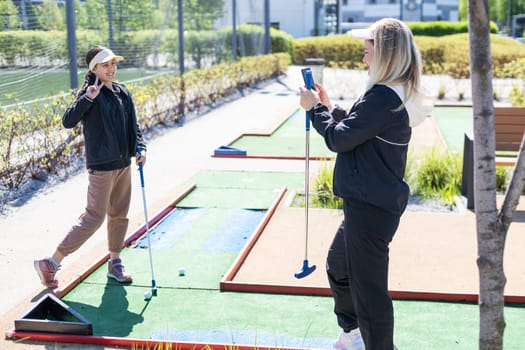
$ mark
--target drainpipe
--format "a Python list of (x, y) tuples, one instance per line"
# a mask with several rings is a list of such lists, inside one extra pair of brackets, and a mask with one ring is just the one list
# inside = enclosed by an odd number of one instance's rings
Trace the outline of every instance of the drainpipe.
[(112, 9), (112, 4), (111, 0), (107, 0), (107, 5), (108, 21), (109, 29), (108, 27), (109, 33), (109, 48), (114, 51), (113, 29), (112, 22), (113, 18)]
[(232, 0), (232, 61), (235, 62), (237, 57), (237, 43), (236, 22), (236, 0)]
[(67, 36), (69, 59), (69, 66), (70, 88), (73, 89), (77, 89), (78, 87), (77, 57), (76, 52), (76, 42), (75, 21), (74, 4), (74, 0), (66, 0), (66, 14), (67, 32)]
[(265, 0), (264, 3), (264, 7), (265, 35), (265, 54), (269, 54), (271, 51), (271, 47), (270, 26), (270, 7), (269, 0)]

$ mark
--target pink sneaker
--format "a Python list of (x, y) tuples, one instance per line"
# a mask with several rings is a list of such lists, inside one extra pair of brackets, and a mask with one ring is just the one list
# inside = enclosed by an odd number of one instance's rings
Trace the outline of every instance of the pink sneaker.
[(59, 268), (55, 268), (55, 267), (48, 257), (41, 260), (34, 260), (34, 268), (38, 275), (43, 285), (49, 288), (53, 288), (54, 289), (58, 287), (58, 280), (55, 279), (55, 275)]
[(119, 282), (122, 283), (132, 282), (132, 277), (131, 275), (126, 273), (125, 270), (124, 266), (122, 263), (121, 259), (115, 259), (111, 260), (111, 258), (108, 263), (108, 271), (107, 276), (114, 279)]

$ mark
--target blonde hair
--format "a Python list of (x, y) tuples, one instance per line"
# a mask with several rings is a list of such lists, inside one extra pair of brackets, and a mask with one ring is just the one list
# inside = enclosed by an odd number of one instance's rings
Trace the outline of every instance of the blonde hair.
[(369, 75), (369, 79), (366, 90), (369, 90), (374, 84), (395, 85), (401, 84), (405, 90), (405, 101), (418, 93), (420, 89), (421, 71), (422, 68), (420, 51), (416, 45), (411, 31), (407, 25), (398, 19), (392, 18), (385, 18), (376, 22), (373, 26), (373, 33), (374, 37), (373, 42), (374, 52)]

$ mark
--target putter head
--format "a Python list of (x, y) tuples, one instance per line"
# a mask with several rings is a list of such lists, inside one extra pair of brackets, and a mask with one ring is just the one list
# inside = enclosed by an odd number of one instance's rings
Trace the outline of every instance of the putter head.
[(294, 274), (295, 278), (299, 279), (302, 278), (303, 278), (311, 274), (316, 268), (316, 265), (308, 266), (308, 261), (306, 258), (303, 262), (302, 270)]

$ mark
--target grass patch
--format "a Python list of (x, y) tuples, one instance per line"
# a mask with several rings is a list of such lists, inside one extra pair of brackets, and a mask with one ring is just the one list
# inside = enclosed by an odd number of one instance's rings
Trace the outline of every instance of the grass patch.
[[(0, 105), (6, 105), (15, 103), (17, 101), (29, 101), (37, 99), (49, 97), (70, 91), (69, 70), (62, 69), (50, 71), (40, 72), (28, 69), (19, 69), (15, 70), (0, 70), (0, 81), (2, 82), (0, 86)], [(125, 69), (119, 69), (117, 74), (119, 82), (126, 82), (134, 79), (145, 78), (159, 74), (159, 71), (148, 71), (141, 69), (127, 68)], [(82, 85), (86, 71), (82, 70), (78, 72), (78, 85)]]

